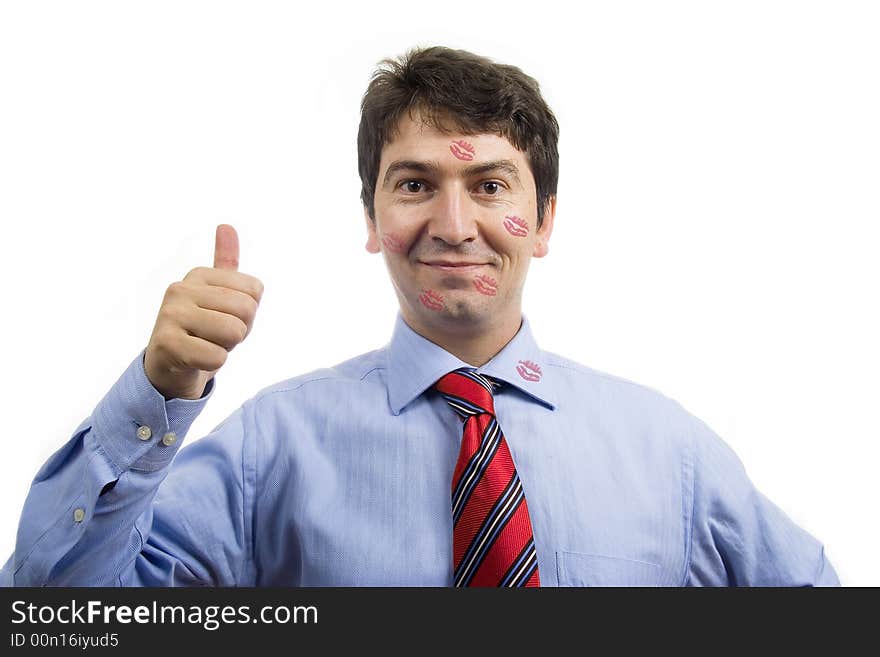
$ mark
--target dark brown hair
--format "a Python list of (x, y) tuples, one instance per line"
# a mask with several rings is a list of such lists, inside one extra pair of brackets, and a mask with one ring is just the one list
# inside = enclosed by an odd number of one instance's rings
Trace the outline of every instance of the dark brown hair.
[(398, 123), (404, 111), (409, 111), (411, 118), (416, 110), (426, 123), (442, 131), (450, 131), (446, 121), (465, 134), (491, 133), (504, 137), (517, 149), (524, 152), (536, 184), (538, 227), (542, 222), (546, 203), (556, 194), (558, 178), (558, 123), (540, 93), (539, 83), (515, 66), (501, 64), (466, 51), (437, 46), (411, 49), (401, 58), (382, 60), (374, 73), (361, 104), (361, 119), (357, 138), (359, 172), (362, 184), (361, 200), (375, 222), (374, 200), (382, 148), (394, 139)]

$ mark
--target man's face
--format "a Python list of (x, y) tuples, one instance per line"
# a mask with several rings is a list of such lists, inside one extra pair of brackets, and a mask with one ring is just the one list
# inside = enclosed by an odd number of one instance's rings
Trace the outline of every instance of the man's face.
[(368, 231), (367, 251), (384, 254), (404, 319), (416, 330), (425, 328), (458, 331), (486, 331), (506, 324), (519, 326), (522, 290), (531, 257), (545, 256), (555, 213), (555, 198), (547, 206), (540, 230), (537, 226), (536, 187), (525, 155), (504, 138), (493, 134), (468, 135), (442, 132), (406, 115), (400, 122), (397, 137), (382, 150), (375, 196), (375, 225), (366, 215)]

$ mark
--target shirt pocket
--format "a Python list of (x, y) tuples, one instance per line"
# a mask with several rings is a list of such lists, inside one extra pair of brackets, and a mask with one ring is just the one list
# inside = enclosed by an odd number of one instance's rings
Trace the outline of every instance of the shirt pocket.
[(603, 586), (618, 587), (653, 587), (662, 585), (662, 569), (659, 564), (621, 557), (566, 551), (556, 551), (558, 583), (562, 587), (599, 587)]

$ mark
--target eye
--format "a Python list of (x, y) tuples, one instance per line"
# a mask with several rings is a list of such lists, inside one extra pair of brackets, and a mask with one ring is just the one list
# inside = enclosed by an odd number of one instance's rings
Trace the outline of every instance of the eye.
[(481, 183), (480, 187), (489, 195), (495, 195), (502, 190), (501, 184), (495, 181), (486, 181), (488, 182)]
[(407, 180), (402, 182), (399, 186), (403, 188), (406, 191), (415, 194), (424, 191), (425, 184), (421, 181), (417, 180)]

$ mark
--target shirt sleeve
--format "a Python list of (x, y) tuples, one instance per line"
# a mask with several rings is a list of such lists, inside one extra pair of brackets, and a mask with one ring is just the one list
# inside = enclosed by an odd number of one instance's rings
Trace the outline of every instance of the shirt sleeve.
[(691, 417), (693, 428), (693, 449), (694, 461), (692, 524), (688, 570), (686, 584), (692, 586), (840, 586), (836, 572), (826, 557), (823, 544), (793, 522), (782, 510), (756, 489), (748, 477), (741, 461), (729, 446), (698, 418)]
[(7, 586), (122, 586), (235, 585), (244, 573), (244, 407), (225, 420), (209, 435), (177, 453), (190, 426), (213, 393), (214, 379), (209, 382), (202, 397), (196, 400), (174, 399), (166, 401), (145, 375), (142, 351), (64, 446), (49, 458), (34, 478), (21, 515), (14, 552), (0, 572), (0, 583)]

